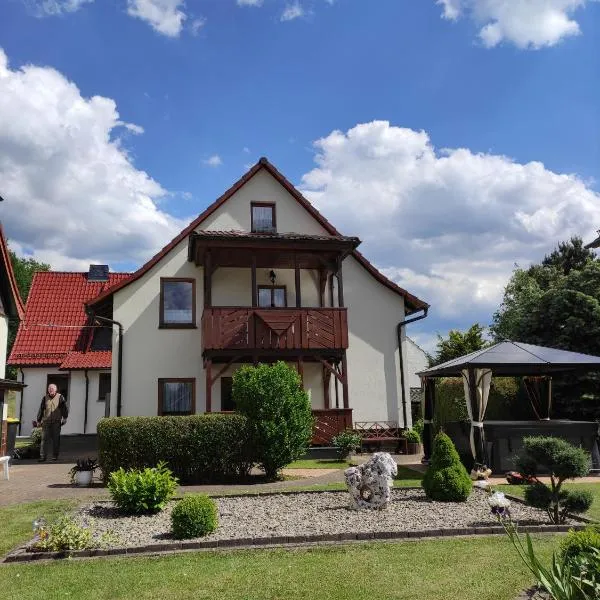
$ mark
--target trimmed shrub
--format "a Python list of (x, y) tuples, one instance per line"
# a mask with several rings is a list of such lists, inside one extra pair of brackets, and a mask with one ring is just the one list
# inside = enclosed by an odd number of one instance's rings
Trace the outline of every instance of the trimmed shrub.
[(424, 419), (420, 418), (413, 423), (413, 430), (417, 432), (421, 440), (423, 439), (424, 423)]
[(176, 492), (178, 482), (164, 463), (160, 463), (154, 468), (146, 468), (142, 470), (132, 470), (126, 471), (122, 468), (110, 474), (108, 484), (108, 488), (115, 504), (122, 510), (129, 514), (150, 514), (158, 512), (163, 509)]
[(243, 366), (234, 373), (232, 394), (237, 408), (248, 420), (251, 444), (256, 460), (264, 470), (268, 478), (275, 478), (279, 470), (305, 454), (312, 436), (313, 420), (310, 401), (307, 393), (303, 390), (300, 377), (297, 372), (280, 360), (273, 365)]
[(347, 429), (332, 438), (332, 442), (337, 451), (338, 457), (341, 459), (345, 459), (352, 453), (360, 449), (362, 440), (361, 435), (350, 429)]
[(526, 475), (535, 477), (541, 472), (550, 472), (551, 487), (539, 482), (527, 489), (525, 495), (526, 502), (531, 505), (546, 510), (550, 519), (554, 523), (559, 524), (564, 522), (568, 513), (576, 513), (585, 512), (592, 504), (593, 496), (584, 490), (566, 490), (562, 487), (565, 480), (587, 475), (590, 467), (590, 456), (584, 449), (573, 446), (563, 439), (549, 436), (535, 436), (523, 438), (524, 452), (514, 460), (519, 471)]
[(422, 481), (423, 488), (428, 498), (438, 501), (457, 502), (466, 501), (472, 490), (472, 482), (465, 468), (462, 464), (458, 454), (450, 438), (445, 433), (439, 433), (434, 440), (434, 446), (431, 461)]
[(98, 425), (99, 463), (107, 481), (109, 473), (120, 469), (141, 469), (154, 466), (163, 460), (182, 483), (196, 483), (235, 480), (247, 475), (253, 463), (250, 449), (247, 419), (240, 414), (204, 414), (206, 415), (151, 417), (113, 417), (101, 420)]
[(173, 534), (176, 539), (186, 539), (204, 536), (216, 530), (218, 523), (218, 512), (216, 503), (208, 496), (204, 494), (191, 494), (185, 496), (174, 508), (171, 515), (172, 530)]
[(403, 432), (402, 435), (407, 441), (409, 443), (419, 443), (421, 442), (421, 438), (419, 434), (416, 430), (412, 429)]
[(564, 562), (578, 555), (587, 553), (592, 549), (600, 550), (600, 526), (588, 526), (587, 528), (581, 531), (570, 530), (566, 537), (562, 541), (560, 545), (560, 555)]

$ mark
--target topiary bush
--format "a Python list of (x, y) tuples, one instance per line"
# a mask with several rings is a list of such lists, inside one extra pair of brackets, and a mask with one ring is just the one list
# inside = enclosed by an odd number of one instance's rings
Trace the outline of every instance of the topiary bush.
[(455, 447), (450, 438), (445, 433), (439, 433), (435, 438), (431, 461), (422, 481), (423, 488), (428, 498), (438, 501), (453, 502), (461, 502), (466, 501), (472, 491), (472, 482), (465, 468), (462, 464)]
[(186, 416), (144, 417), (113, 417), (101, 420), (98, 425), (99, 462), (107, 482), (110, 473), (119, 469), (141, 469), (154, 466), (163, 460), (182, 483), (197, 483), (238, 480), (247, 475), (254, 461), (249, 440), (248, 421), (243, 415), (235, 414), (211, 414)]
[(600, 551), (600, 526), (595, 525), (587, 527), (583, 530), (579, 531), (570, 530), (566, 537), (562, 541), (560, 545), (560, 554), (563, 561), (570, 559), (580, 554), (586, 553), (593, 549)]
[(132, 470), (126, 471), (122, 468), (110, 474), (108, 483), (108, 487), (113, 501), (120, 509), (129, 514), (150, 514), (158, 512), (164, 508), (169, 500), (174, 496), (178, 481), (162, 461), (154, 468), (146, 468), (142, 470)]
[(350, 454), (355, 452), (360, 449), (362, 440), (362, 438), (360, 434), (350, 429), (348, 429), (331, 438), (333, 445), (336, 449), (338, 457), (341, 459), (347, 458)]
[(208, 496), (204, 494), (191, 494), (185, 496), (174, 508), (171, 515), (172, 530), (173, 534), (176, 539), (186, 539), (204, 536), (216, 530), (218, 523), (218, 512), (216, 503)]
[(297, 372), (280, 360), (273, 365), (244, 366), (237, 370), (233, 377), (232, 395), (238, 411), (248, 419), (250, 441), (256, 460), (264, 470), (268, 478), (275, 478), (281, 468), (304, 455), (312, 438), (313, 422), (310, 401), (307, 393), (302, 389), (301, 380)]
[(546, 510), (551, 521), (556, 524), (564, 523), (568, 513), (579, 513), (587, 511), (592, 504), (593, 498), (591, 493), (584, 490), (567, 490), (562, 487), (565, 480), (588, 475), (590, 467), (590, 456), (584, 449), (573, 446), (563, 439), (549, 436), (534, 436), (524, 438), (523, 442), (524, 446), (523, 451), (515, 460), (516, 468), (523, 474), (534, 477), (543, 472), (549, 472), (551, 481), (550, 487), (539, 481), (525, 490), (525, 501), (532, 506)]
[(413, 443), (417, 444), (421, 442), (421, 438), (419, 434), (416, 430), (412, 429), (408, 429), (410, 430), (405, 430), (402, 434), (402, 436), (406, 439), (408, 443)]

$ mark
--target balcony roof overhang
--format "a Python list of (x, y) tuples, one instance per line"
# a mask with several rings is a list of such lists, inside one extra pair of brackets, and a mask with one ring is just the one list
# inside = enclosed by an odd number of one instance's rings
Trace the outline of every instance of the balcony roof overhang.
[(190, 233), (188, 244), (188, 260), (199, 266), (204, 266), (207, 253), (210, 252), (211, 264), (216, 267), (251, 267), (254, 256), (258, 268), (289, 268), (316, 269), (335, 265), (359, 246), (360, 240), (356, 237), (286, 233), (254, 233), (238, 231), (200, 231)]

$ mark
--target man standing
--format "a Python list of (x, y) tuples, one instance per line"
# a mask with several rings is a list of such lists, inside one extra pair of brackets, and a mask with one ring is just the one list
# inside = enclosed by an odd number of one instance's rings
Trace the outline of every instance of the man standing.
[(43, 462), (47, 459), (50, 443), (52, 444), (53, 456), (53, 461), (57, 461), (60, 448), (60, 435), (61, 427), (66, 423), (68, 415), (68, 406), (65, 397), (59, 393), (55, 384), (50, 384), (47, 389), (47, 393), (42, 399), (40, 407), (38, 412), (36, 425), (42, 428), (42, 435), (39, 462)]

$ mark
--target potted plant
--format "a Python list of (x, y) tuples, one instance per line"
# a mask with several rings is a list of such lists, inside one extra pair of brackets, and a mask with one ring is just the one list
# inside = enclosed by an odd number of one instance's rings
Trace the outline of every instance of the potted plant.
[(418, 454), (420, 451), (420, 444), (421, 440), (419, 435), (417, 431), (411, 429), (403, 432), (403, 436), (407, 442), (407, 454)]
[(86, 487), (91, 484), (94, 472), (98, 468), (98, 464), (96, 460), (92, 458), (85, 459), (78, 459), (77, 462), (70, 471), (71, 482), (76, 485), (82, 487)]

